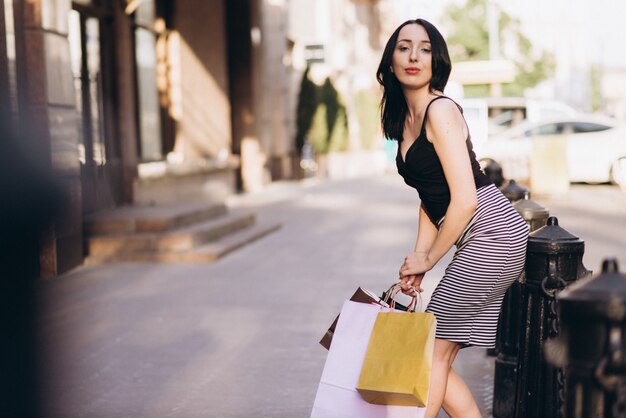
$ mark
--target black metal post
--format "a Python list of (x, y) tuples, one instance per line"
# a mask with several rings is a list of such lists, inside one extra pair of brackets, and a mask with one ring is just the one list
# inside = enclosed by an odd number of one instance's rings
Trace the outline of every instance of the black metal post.
[(481, 160), (481, 165), (484, 172), (494, 184), (496, 187), (500, 188), (505, 181), (503, 174), (501, 165), (494, 160), (490, 159)]
[(517, 184), (515, 180), (511, 179), (508, 183), (500, 188), (500, 189), (507, 199), (513, 203), (514, 203), (524, 198), (525, 194), (529, 192), (527, 189)]
[(616, 260), (607, 258), (603, 263), (602, 272), (598, 277), (580, 282), (561, 293), (558, 298), (562, 329), (561, 335), (547, 344), (546, 353), (551, 363), (564, 368), (566, 377), (566, 395), (565, 418), (621, 418), (626, 417), (626, 275), (619, 273)]
[[(517, 380), (517, 368), (519, 349), (519, 343), (522, 325), (521, 304), (525, 276), (523, 271), (519, 279), (510, 287), (505, 296), (500, 314), (496, 342), (495, 353), (497, 357), (495, 361), (494, 387), (492, 413), (494, 418), (509, 418), (513, 416), (515, 405), (515, 395)], [(548, 210), (530, 199), (530, 193), (526, 192), (523, 199), (513, 205), (517, 211), (527, 223), (531, 232), (536, 230), (545, 225), (549, 214)]]
[(584, 242), (559, 226), (557, 218), (549, 217), (547, 225), (530, 234), (528, 245), (525, 272), (526, 281), (523, 290), (521, 311), (523, 324), (520, 342), (514, 418), (561, 418), (564, 401), (564, 385), (563, 370), (552, 366), (545, 361), (544, 346), (545, 341), (558, 335), (560, 328), (557, 307), (556, 295), (569, 284), (589, 274), (582, 264), (582, 258), (584, 251)]

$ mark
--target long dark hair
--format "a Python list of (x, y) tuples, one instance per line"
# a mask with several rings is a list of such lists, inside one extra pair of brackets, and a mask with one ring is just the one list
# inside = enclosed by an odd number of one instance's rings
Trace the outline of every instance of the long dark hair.
[(401, 86), (395, 74), (391, 71), (392, 59), (400, 31), (403, 27), (409, 24), (420, 24), (426, 31), (431, 41), (432, 71), (432, 76), (429, 86), (431, 91), (443, 91), (447, 83), (451, 70), (451, 63), (446, 43), (440, 32), (429, 22), (423, 19), (416, 19), (404, 22), (394, 31), (386, 45), (376, 74), (377, 80), (382, 86), (384, 90), (380, 105), (383, 133), (386, 138), (402, 141), (405, 120), (408, 109)]

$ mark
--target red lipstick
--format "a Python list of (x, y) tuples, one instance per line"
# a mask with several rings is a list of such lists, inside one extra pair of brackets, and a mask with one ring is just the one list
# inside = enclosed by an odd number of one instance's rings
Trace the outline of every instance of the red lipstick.
[(420, 69), (415, 67), (407, 67), (409, 68), (405, 68), (405, 72), (411, 75), (415, 75), (419, 73), (420, 71)]

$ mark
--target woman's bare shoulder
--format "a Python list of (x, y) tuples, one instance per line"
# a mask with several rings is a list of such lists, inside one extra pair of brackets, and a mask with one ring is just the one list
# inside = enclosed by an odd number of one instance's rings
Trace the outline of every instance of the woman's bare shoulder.
[(428, 110), (428, 115), (427, 126), (436, 127), (444, 125), (460, 126), (464, 126), (465, 124), (463, 116), (456, 103), (450, 99), (446, 98), (444, 99), (439, 99), (431, 103), (430, 107)]
[(466, 133), (465, 123), (461, 112), (455, 102), (448, 98), (437, 100), (431, 104), (428, 114), (427, 128), (430, 132), (430, 137), (428, 138), (435, 140), (440, 137), (447, 137), (450, 132), (458, 132), (462, 134)]
[(431, 104), (429, 108), (429, 116), (435, 119), (446, 118), (454, 118), (462, 115), (456, 103), (451, 99), (446, 97), (441, 99), (435, 99)]

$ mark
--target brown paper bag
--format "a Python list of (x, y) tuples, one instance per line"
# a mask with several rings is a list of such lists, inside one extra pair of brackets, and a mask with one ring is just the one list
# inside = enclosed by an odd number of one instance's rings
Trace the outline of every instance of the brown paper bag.
[[(373, 292), (359, 287), (355, 292), (350, 299), (351, 301), (363, 303), (373, 303), (378, 304), (384, 306), (380, 298), (376, 296)], [(339, 314), (322, 338), (319, 343), (327, 349), (329, 349), (332, 341), (333, 335), (339, 318)]]

